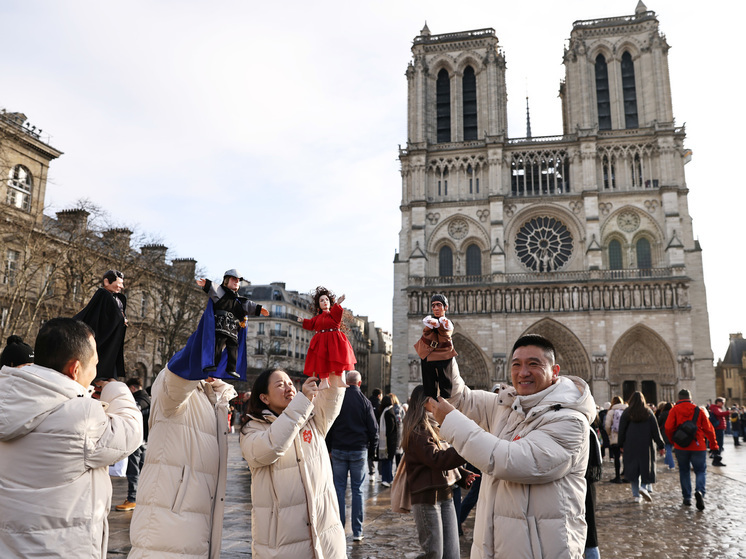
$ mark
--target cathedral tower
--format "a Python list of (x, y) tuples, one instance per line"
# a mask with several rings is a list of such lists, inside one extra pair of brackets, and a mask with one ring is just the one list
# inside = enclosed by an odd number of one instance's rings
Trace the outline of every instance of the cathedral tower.
[(469, 385), (483, 389), (510, 378), (508, 359), (511, 345), (522, 333), (544, 333), (556, 343), (563, 372), (585, 378), (599, 402), (640, 389), (649, 401), (674, 400), (678, 389), (688, 387), (700, 401), (714, 396), (714, 378), (700, 246), (693, 239), (684, 169), (690, 154), (684, 147), (685, 129), (674, 124), (668, 70), (668, 47), (655, 14), (640, 1), (633, 15), (575, 22), (564, 58), (565, 78), (560, 85), (563, 117), (562, 136), (511, 138), (507, 135), (505, 61), (493, 29), (432, 35), (426, 26), (414, 40), (409, 68), (408, 143), (400, 152), (402, 180), (402, 226), (395, 264), (394, 337), (391, 390), (404, 395), (420, 380), (419, 362), (412, 347), (421, 335), (421, 318), (429, 313), (429, 297), (437, 292), (447, 295), (455, 328), (454, 343), (461, 369)]

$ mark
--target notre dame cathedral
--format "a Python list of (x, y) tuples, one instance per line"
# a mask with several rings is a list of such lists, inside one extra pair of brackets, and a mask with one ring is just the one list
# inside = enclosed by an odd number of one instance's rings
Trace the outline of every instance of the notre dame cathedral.
[(640, 390), (649, 402), (675, 401), (678, 389), (689, 388), (698, 402), (714, 397), (715, 384), (700, 244), (693, 239), (684, 168), (690, 154), (685, 147), (685, 129), (675, 124), (671, 100), (667, 43), (655, 13), (640, 2), (632, 15), (575, 22), (564, 55), (565, 77), (559, 85), (563, 122), (562, 135), (512, 138), (508, 136), (505, 59), (493, 28), (433, 35), (426, 26), (414, 40), (408, 71), (408, 135), (406, 147), (400, 149), (402, 184), (401, 227), (394, 279), (392, 390), (402, 396), (420, 381), (420, 364), (413, 346), (422, 333), (421, 319), (430, 313), (429, 302), (433, 293), (446, 294), (455, 328), (453, 339), (461, 371), (470, 387), (488, 389), (496, 382), (510, 381), (510, 351), (515, 340), (525, 333), (542, 333), (555, 343), (562, 372), (585, 378), (599, 403)]

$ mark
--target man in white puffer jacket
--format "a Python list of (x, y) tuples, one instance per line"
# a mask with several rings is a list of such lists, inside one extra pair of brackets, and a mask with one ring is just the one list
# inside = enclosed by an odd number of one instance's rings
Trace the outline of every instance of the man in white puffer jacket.
[(503, 384), (496, 394), (480, 390), (471, 391), (459, 375), (455, 360), (450, 372), (453, 388), (451, 400), (429, 400), (427, 407), (441, 425), (441, 433), (463, 457), (482, 471), (482, 482), (477, 507), (471, 559), (499, 558), (520, 559), (558, 558), (578, 559), (583, 557), (586, 533), (585, 513), (586, 471), (589, 443), (589, 423), (596, 413), (595, 403), (586, 383), (578, 377), (560, 376), (553, 345), (541, 336), (530, 335), (520, 338), (514, 345), (511, 362), (512, 387)]
[(87, 390), (95, 375), (98, 360), (93, 332), (87, 325), (73, 319), (57, 318), (49, 321), (41, 328), (35, 344), (35, 364), (18, 368), (4, 367), (0, 374), (0, 555), (4, 559), (33, 557), (106, 559), (108, 536), (107, 516), (110, 510), (112, 489), (107, 467), (129, 455), (142, 442), (142, 416), (130, 391), (124, 383), (107, 380), (101, 392), (100, 401), (91, 398)]

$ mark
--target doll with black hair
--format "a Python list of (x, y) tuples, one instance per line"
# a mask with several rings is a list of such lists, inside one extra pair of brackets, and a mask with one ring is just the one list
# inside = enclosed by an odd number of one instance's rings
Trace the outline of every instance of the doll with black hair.
[(448, 309), (448, 300), (443, 294), (436, 294), (431, 297), (431, 305), (432, 315), (426, 316), (423, 320), (423, 334), (414, 347), (421, 360), (422, 382), (426, 396), (436, 399), (439, 395), (446, 399), (450, 397), (451, 383), (445, 369), (451, 365), (453, 358), (457, 356), (452, 343), (453, 323), (445, 316)]
[(315, 376), (321, 379), (319, 388), (329, 388), (329, 374), (341, 376), (344, 384), (344, 376), (346, 371), (354, 370), (356, 361), (352, 347), (343, 330), (342, 318), (345, 310), (340, 305), (345, 299), (344, 295), (340, 296), (338, 301), (333, 293), (324, 287), (318, 286), (313, 294), (315, 316), (310, 319), (297, 318), (304, 329), (316, 331), (309, 344), (303, 373), (308, 376)]

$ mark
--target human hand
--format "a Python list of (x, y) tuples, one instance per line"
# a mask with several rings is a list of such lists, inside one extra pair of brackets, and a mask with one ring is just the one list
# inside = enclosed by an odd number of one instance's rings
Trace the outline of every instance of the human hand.
[(267, 309), (263, 307), (260, 312), (261, 315), (264, 316), (269, 316), (270, 313), (269, 313), (268, 309)]
[(426, 410), (433, 414), (438, 424), (442, 424), (447, 414), (455, 409), (448, 401), (439, 396), (437, 400), (429, 397), (425, 402), (424, 406)]
[(101, 393), (105, 385), (111, 382), (115, 382), (115, 379), (107, 379), (101, 378), (103, 379), (95, 379), (93, 383), (94, 389), (91, 397), (95, 399), (100, 399)]
[(336, 303), (340, 305), (342, 304), (345, 299), (345, 295), (343, 294), (337, 299)]
[(303, 318), (301, 317), (297, 317), (297, 322), (301, 323), (303, 322)]
[(314, 376), (307, 378), (302, 387), (302, 391), (305, 396), (312, 402), (318, 393), (318, 378)]
[(465, 470), (467, 474), (465, 478), (465, 483), (467, 488), (470, 488), (474, 481), (479, 477), (480, 477), (479, 474)]
[(196, 280), (196, 284), (201, 287), (204, 287), (206, 284), (206, 280), (203, 278), (201, 278)]

